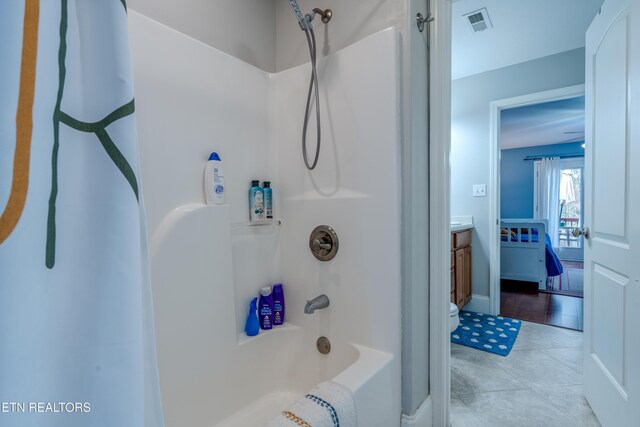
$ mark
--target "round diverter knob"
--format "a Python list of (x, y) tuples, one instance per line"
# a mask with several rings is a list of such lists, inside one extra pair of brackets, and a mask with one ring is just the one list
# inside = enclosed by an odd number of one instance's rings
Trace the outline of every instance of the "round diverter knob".
[(319, 261), (328, 261), (334, 258), (337, 253), (339, 245), (338, 237), (335, 231), (329, 225), (320, 225), (313, 230), (309, 239), (309, 246), (312, 253)]

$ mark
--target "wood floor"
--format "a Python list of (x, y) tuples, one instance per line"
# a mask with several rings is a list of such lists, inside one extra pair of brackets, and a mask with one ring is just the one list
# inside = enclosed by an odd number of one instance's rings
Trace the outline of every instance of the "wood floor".
[(504, 280), (501, 283), (501, 315), (527, 321), (583, 331), (583, 298), (569, 296), (538, 292), (538, 287), (536, 283)]

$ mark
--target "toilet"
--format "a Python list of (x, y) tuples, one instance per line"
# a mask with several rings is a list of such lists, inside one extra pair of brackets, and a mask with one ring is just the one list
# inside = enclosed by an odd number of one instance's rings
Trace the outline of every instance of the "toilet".
[(455, 331), (458, 327), (460, 323), (459, 316), (459, 312), (458, 308), (455, 303), (450, 303), (450, 332), (451, 332)]

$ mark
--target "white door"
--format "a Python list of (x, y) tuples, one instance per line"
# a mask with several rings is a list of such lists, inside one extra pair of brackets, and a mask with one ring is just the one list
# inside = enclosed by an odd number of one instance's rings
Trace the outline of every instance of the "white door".
[(586, 188), (585, 225), (590, 228), (590, 239), (585, 239), (585, 341), (584, 388), (587, 399), (604, 427), (640, 426), (640, 0), (605, 0), (600, 13), (588, 29), (586, 42)]

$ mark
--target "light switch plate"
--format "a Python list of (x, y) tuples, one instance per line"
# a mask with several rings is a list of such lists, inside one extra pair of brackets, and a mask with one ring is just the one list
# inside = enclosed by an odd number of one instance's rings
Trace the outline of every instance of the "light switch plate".
[(486, 184), (476, 184), (474, 185), (473, 186), (473, 197), (486, 197)]

